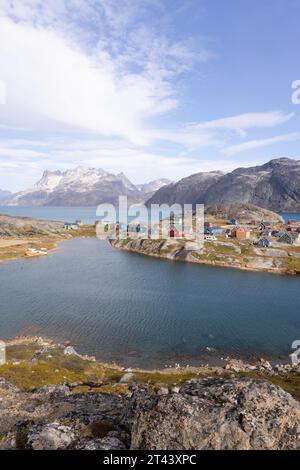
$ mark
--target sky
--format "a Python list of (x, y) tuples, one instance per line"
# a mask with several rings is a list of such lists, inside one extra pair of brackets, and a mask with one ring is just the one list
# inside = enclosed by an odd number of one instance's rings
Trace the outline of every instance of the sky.
[(114, 173), (124, 172), (135, 184), (163, 177), (175, 180), (200, 171), (222, 170), (228, 172), (238, 167), (262, 164), (273, 158), (284, 157), (300, 159), (300, 78), (299, 55), (300, 33), (300, 0), (9, 0), (0, 0), (0, 188), (17, 192), (33, 184), (45, 170), (65, 170), (79, 165), (101, 168)]

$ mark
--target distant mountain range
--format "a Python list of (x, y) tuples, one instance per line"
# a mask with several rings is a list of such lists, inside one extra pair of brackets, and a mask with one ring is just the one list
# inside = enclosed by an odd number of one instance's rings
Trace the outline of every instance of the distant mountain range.
[(144, 194), (154, 193), (160, 189), (161, 188), (167, 185), (172, 184), (172, 181), (168, 179), (164, 178), (162, 178), (149, 182), (150, 183), (136, 185), (137, 189)]
[(12, 196), (12, 193), (8, 191), (2, 190), (0, 188), (0, 201), (6, 200), (7, 199)]
[(30, 188), (7, 197), (5, 203), (9, 205), (20, 205), (24, 206), (28, 205), (53, 206), (95, 206), (102, 203), (108, 203), (117, 204), (119, 195), (126, 195), (131, 203), (144, 201), (150, 197), (154, 192), (165, 184), (169, 184), (170, 180), (159, 180), (153, 181), (147, 184), (136, 186), (122, 173), (115, 175), (100, 169), (93, 168), (77, 167), (77, 168), (64, 171), (45, 171), (41, 179)]
[(101, 203), (108, 203), (117, 204), (119, 195), (126, 195), (130, 203), (145, 202), (148, 206), (152, 203), (160, 204), (187, 203), (193, 204), (202, 203), (208, 206), (226, 203), (249, 203), (257, 206), (275, 211), (291, 211), (300, 212), (300, 161), (287, 158), (277, 158), (263, 165), (249, 168), (239, 168), (229, 173), (225, 174), (219, 171), (201, 172), (182, 179), (175, 183), (167, 179), (160, 179), (144, 184), (135, 185), (122, 173), (116, 175), (100, 169), (80, 167), (65, 171), (45, 171), (41, 179), (29, 189), (12, 195), (7, 192), (0, 191), (1, 204), (13, 205), (72, 206), (95, 206)]
[(250, 203), (268, 209), (275, 211), (291, 211), (300, 212), (300, 161), (287, 158), (277, 158), (263, 165), (249, 168), (238, 168), (230, 173), (224, 174), (220, 172), (214, 172), (198, 173), (166, 186), (160, 189), (147, 201), (147, 205), (154, 203), (159, 204), (166, 203), (170, 204), (177, 203), (202, 203), (208, 206), (225, 203)]

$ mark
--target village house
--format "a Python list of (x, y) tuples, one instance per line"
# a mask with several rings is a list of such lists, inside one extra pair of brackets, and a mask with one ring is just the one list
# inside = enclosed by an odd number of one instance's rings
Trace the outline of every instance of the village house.
[(239, 223), (237, 219), (232, 219), (230, 220), (229, 220), (228, 224), (231, 225), (238, 225)]
[(271, 225), (270, 223), (266, 221), (262, 221), (258, 226), (258, 230), (262, 231), (264, 230), (271, 229)]
[(214, 235), (223, 234), (224, 230), (220, 227), (214, 227), (211, 229), (211, 233)]
[(65, 222), (64, 225), (64, 229), (67, 230), (77, 230), (79, 229), (79, 225), (77, 223), (73, 223)]
[(265, 229), (261, 232), (261, 236), (264, 237), (270, 237), (272, 234), (272, 230), (270, 229)]
[(257, 242), (256, 240), (255, 244), (256, 246), (266, 248), (270, 248), (268, 247), (272, 246), (272, 242), (269, 238), (265, 237), (260, 238)]
[(204, 223), (204, 227), (207, 228), (211, 228), (212, 227), (212, 223), (208, 221), (205, 221)]
[(289, 220), (287, 224), (287, 231), (291, 231), (296, 232), (300, 229), (300, 222), (295, 220)]
[(292, 245), (300, 246), (300, 233), (296, 232), (285, 232), (280, 236), (278, 240), (280, 243), (284, 243)]
[(216, 235), (223, 234), (224, 232), (224, 230), (220, 227), (205, 226), (204, 229), (204, 234), (209, 235)]
[(238, 230), (234, 230), (231, 232), (231, 236), (234, 238), (250, 238), (250, 231), (243, 230), (241, 229), (236, 229)]
[(171, 226), (169, 230), (169, 237), (172, 238), (177, 238), (181, 235), (180, 234), (176, 227), (175, 226)]

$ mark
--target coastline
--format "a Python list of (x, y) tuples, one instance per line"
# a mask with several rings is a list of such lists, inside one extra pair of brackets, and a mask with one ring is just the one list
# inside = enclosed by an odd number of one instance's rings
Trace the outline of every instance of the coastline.
[[(58, 234), (46, 235), (42, 235), (20, 239), (13, 237), (0, 238), (0, 264), (6, 262), (23, 258), (28, 260), (38, 258), (53, 253), (58, 249), (58, 245), (64, 242), (78, 238), (87, 238), (96, 237), (95, 226), (91, 225), (85, 225), (76, 230), (62, 232)], [(33, 248), (38, 251), (35, 253), (29, 253), (29, 250)], [(46, 248), (45, 252), (41, 251), (41, 247)]]
[[(137, 240), (127, 239), (125, 240), (109, 240), (112, 247), (124, 252), (130, 252), (146, 256), (150, 256), (155, 258), (173, 261), (204, 265), (215, 267), (235, 269), (253, 272), (271, 273), (271, 274), (296, 276), (300, 274), (300, 257), (294, 269), (287, 266), (278, 266), (276, 262), (278, 258), (276, 257), (272, 258), (272, 252), (269, 248), (268, 257), (261, 256), (263, 262), (266, 262), (266, 266), (260, 265), (259, 261), (257, 266), (251, 264), (251, 257), (247, 256), (247, 261), (236, 257), (234, 259), (229, 255), (223, 255), (218, 258), (217, 256), (212, 256), (208, 253), (204, 254), (185, 250), (182, 242), (171, 242), (160, 240), (153, 240), (145, 239)], [(255, 263), (258, 257), (253, 257)], [(205, 247), (209, 244), (205, 241)], [(298, 250), (298, 247), (293, 250)], [(288, 259), (284, 261), (291, 261)]]
[(67, 385), (74, 393), (93, 392), (123, 394), (128, 392), (130, 386), (136, 384), (145, 384), (156, 392), (163, 387), (176, 387), (190, 379), (209, 377), (243, 377), (263, 379), (280, 386), (300, 400), (300, 364), (296, 365), (289, 363), (272, 363), (265, 359), (261, 358), (254, 362), (229, 357), (225, 358), (222, 366), (202, 365), (155, 369), (126, 368), (114, 363), (107, 363), (98, 361), (92, 356), (79, 354), (68, 342), (58, 343), (50, 338), (34, 336), (18, 336), (6, 342), (6, 363), (0, 366), (0, 379), (5, 380), (25, 391), (31, 391), (42, 386), (59, 385)]

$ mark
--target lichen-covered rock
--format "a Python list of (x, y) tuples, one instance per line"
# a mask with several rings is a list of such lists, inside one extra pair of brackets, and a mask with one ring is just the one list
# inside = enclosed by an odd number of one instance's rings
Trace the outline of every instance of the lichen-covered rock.
[(160, 395), (137, 398), (137, 407), (132, 430), (131, 449), (160, 449), (164, 450), (195, 449), (297, 449), (300, 445), (300, 406), (290, 395), (277, 387), (266, 382), (235, 378), (229, 379), (219, 378), (192, 381), (184, 385), (178, 394)]
[(32, 426), (28, 435), (27, 447), (36, 450), (63, 450), (68, 448), (75, 439), (75, 435), (71, 427), (62, 425), (58, 423), (51, 423), (43, 426), (35, 425), (37, 426)]
[(24, 392), (4, 381), (0, 381), (0, 449), (95, 449), (110, 450), (141, 449), (293, 449), (299, 448), (300, 432), (300, 405), (290, 395), (279, 388), (264, 381), (239, 378), (209, 378), (189, 381), (179, 387), (161, 388), (156, 392), (146, 384), (130, 384), (131, 395), (116, 395), (109, 393), (73, 393), (67, 385), (53, 385), (40, 388), (30, 392)]

